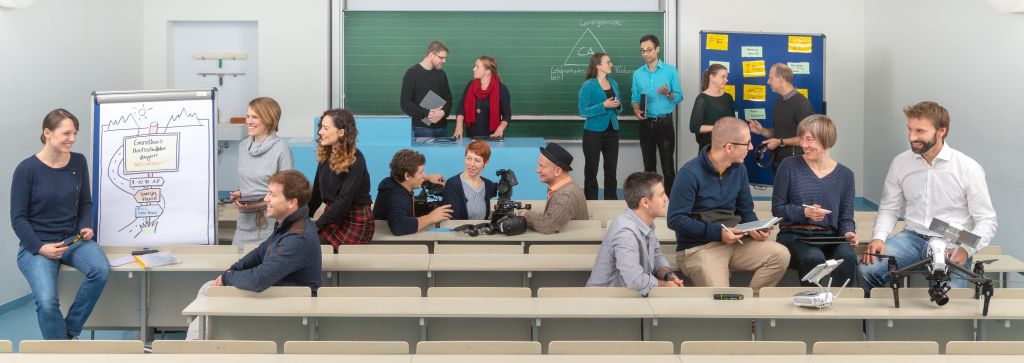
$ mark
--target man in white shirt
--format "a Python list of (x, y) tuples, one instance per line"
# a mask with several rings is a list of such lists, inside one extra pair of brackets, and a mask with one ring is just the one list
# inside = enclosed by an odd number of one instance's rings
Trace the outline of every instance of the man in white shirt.
[[(995, 234), (997, 226), (996, 213), (992, 205), (983, 169), (977, 162), (943, 142), (949, 131), (950, 119), (946, 109), (934, 102), (924, 101), (904, 109), (911, 149), (895, 156), (888, 171), (872, 235), (872, 239), (865, 252), (895, 256), (898, 269), (925, 258), (929, 238), (938, 234), (927, 229), (933, 218), (947, 222), (953, 227), (971, 232), (981, 237), (977, 250), (987, 246)], [(889, 276), (886, 262), (876, 257), (865, 254), (859, 267), (862, 285), (867, 296), (871, 288), (887, 286)], [(952, 262), (962, 266), (968, 265), (976, 250), (965, 245), (945, 251)], [(889, 236), (898, 218), (901, 208), (905, 208), (906, 229)], [(966, 280), (957, 278), (950, 281), (951, 287), (966, 287)]]

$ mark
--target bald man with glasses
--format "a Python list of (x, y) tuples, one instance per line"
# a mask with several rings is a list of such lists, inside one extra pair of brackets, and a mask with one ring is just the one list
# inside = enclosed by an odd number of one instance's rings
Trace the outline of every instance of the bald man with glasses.
[(729, 270), (754, 271), (750, 285), (756, 296), (762, 287), (775, 286), (781, 279), (789, 264), (790, 254), (784, 246), (768, 239), (770, 230), (755, 230), (746, 234), (735, 228), (737, 224), (756, 221), (744, 159), (752, 148), (750, 129), (744, 121), (733, 117), (724, 117), (714, 124), (712, 134), (712, 143), (701, 150), (698, 155), (680, 168), (673, 184), (668, 210), (668, 227), (676, 232), (677, 241), (676, 256), (679, 268), (696, 286), (729, 287)]

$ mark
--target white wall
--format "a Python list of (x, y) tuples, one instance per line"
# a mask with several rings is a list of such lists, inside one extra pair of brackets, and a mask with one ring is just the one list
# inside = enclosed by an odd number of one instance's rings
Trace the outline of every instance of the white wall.
[[(135, 0), (103, 0), (85, 1), (37, 0), (32, 6), (21, 9), (0, 8), (0, 103), (5, 133), (0, 144), (0, 193), (9, 194), (12, 173), (16, 165), (42, 148), (38, 140), (43, 116), (53, 108), (66, 108), (78, 117), (82, 125), (74, 151), (82, 153), (91, 159), (89, 148), (92, 137), (89, 123), (91, 118), (90, 93), (99, 90), (139, 89), (141, 85), (142, 38), (140, 33), (142, 4)], [(8, 221), (0, 224), (0, 276), (8, 276), (0, 291), (0, 305), (30, 292), (15, 262), (19, 242)], [(9, 197), (0, 197), (0, 211), (9, 212)]]
[[(864, 22), (864, 4), (859, 1), (825, 0), (778, 0), (770, 1), (748, 0), (680, 0), (678, 15), (679, 20), (678, 47), (680, 54), (679, 69), (686, 97), (676, 115), (688, 120), (695, 96), (699, 92), (699, 31), (705, 30), (792, 33), (820, 33), (826, 35), (826, 68), (825, 83), (829, 116), (837, 123), (839, 140), (830, 153), (837, 160), (851, 169), (857, 176), (857, 196), (862, 194), (864, 183), (862, 177), (865, 167), (863, 157), (865, 138), (863, 123), (864, 113)], [(679, 165), (696, 156), (696, 142), (685, 126), (677, 130), (678, 136)]]
[(1007, 252), (1019, 257), (1024, 255), (1024, 247), (1018, 242), (1024, 233), (1024, 212), (1020, 207), (1024, 202), (1020, 186), (1024, 184), (1021, 158), (1024, 154), (1024, 129), (1019, 100), (1024, 92), (1024, 69), (1021, 65), (1024, 53), (1024, 14), (999, 13), (982, 1), (933, 0), (871, 1), (866, 2), (865, 17), (866, 40), (865, 65), (865, 127), (869, 136), (865, 143), (865, 195), (877, 202), (888, 166), (893, 156), (908, 148), (903, 107), (924, 100), (932, 100), (946, 107), (951, 115), (951, 125), (947, 143), (977, 160), (984, 168), (999, 222), (995, 244), (1002, 245)]
[(278, 133), (284, 137), (308, 137), (312, 117), (320, 115), (329, 105), (329, 53), (330, 23), (329, 0), (280, 1), (270, 0), (222, 0), (216, 1), (194, 0), (145, 0), (142, 15), (143, 86), (148, 89), (169, 88), (174, 78), (171, 60), (170, 27), (168, 21), (258, 21), (258, 95), (273, 97), (282, 107), (282, 118)]

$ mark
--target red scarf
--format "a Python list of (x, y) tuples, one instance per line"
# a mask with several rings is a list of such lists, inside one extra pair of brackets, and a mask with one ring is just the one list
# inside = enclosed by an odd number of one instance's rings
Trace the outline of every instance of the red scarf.
[(481, 90), (481, 80), (475, 78), (470, 84), (467, 93), (467, 100), (464, 104), (464, 117), (468, 127), (472, 125), (476, 120), (477, 112), (477, 101), (487, 98), (489, 103), (489, 131), (493, 132), (497, 129), (500, 122), (499, 116), (500, 110), (500, 78), (496, 75), (492, 75), (488, 90)]

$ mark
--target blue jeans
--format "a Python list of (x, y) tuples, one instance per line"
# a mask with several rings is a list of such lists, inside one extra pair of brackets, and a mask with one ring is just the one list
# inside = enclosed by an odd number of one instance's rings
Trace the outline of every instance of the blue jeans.
[[(884, 255), (895, 256), (898, 270), (925, 258), (927, 254), (928, 237), (905, 229), (889, 237), (885, 242)], [(865, 291), (865, 296), (869, 295), (871, 289), (877, 287), (887, 287), (889, 282), (888, 260), (880, 259), (869, 265), (860, 264), (859, 269), (862, 287)], [(963, 288), (967, 286), (967, 281), (961, 278), (952, 278), (949, 283), (951, 288)], [(972, 259), (968, 259), (964, 266), (970, 269)], [(935, 284), (929, 280), (929, 285)]]
[[(49, 340), (74, 338), (80, 334), (83, 326), (101, 295), (108, 278), (110, 266), (106, 256), (98, 244), (92, 241), (84, 241), (72, 244), (59, 260), (53, 260), (39, 254), (34, 254), (21, 247), (18, 254), (17, 262), (30, 287), (36, 306), (38, 322), (43, 338)], [(57, 277), (61, 264), (69, 265), (82, 272), (84, 279), (69, 310), (66, 318), (61, 314), (57, 290)]]
[(414, 138), (427, 137), (438, 138), (450, 136), (447, 133), (447, 128), (416, 127), (413, 127), (412, 133)]
[[(800, 241), (800, 237), (829, 236), (836, 235), (830, 231), (814, 231), (783, 228), (776, 237), (777, 242), (785, 246), (790, 251), (790, 267), (798, 270), (800, 278), (804, 277), (817, 265), (824, 263), (826, 259), (840, 259), (844, 261), (832, 272), (834, 286), (840, 286), (849, 279), (851, 281), (850, 286), (854, 283), (855, 273), (857, 269), (857, 257), (852, 245), (845, 243), (819, 246)], [(816, 286), (811, 283), (801, 280), (800, 285), (805, 286)], [(827, 280), (820, 283), (825, 284)]]

